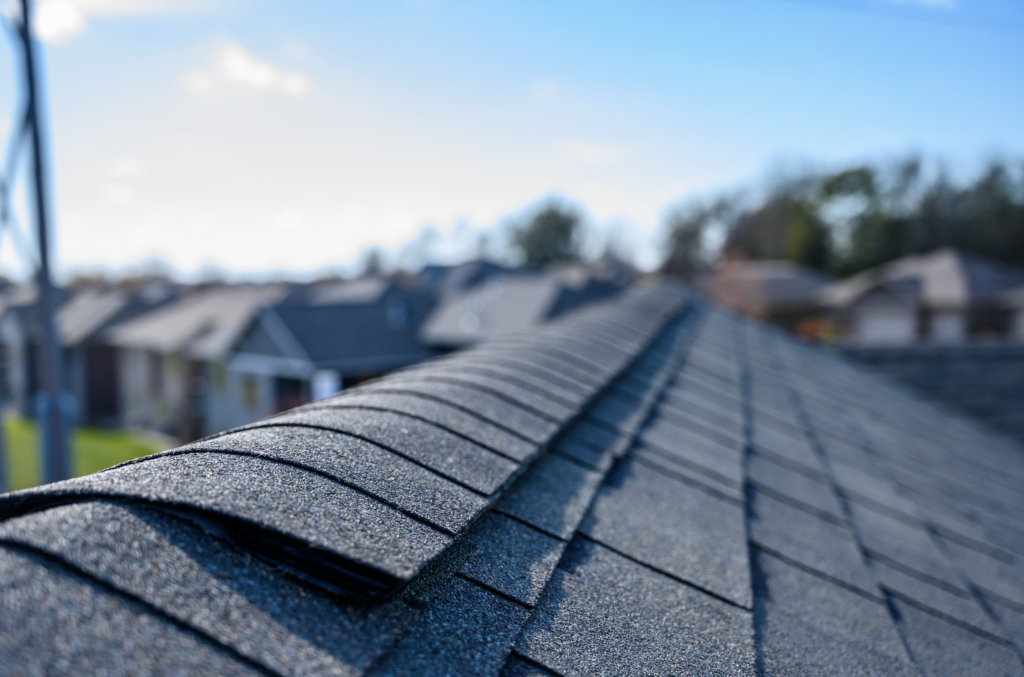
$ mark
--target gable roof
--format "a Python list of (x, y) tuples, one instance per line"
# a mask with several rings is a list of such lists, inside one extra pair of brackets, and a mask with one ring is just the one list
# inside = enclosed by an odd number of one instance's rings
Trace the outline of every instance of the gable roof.
[(963, 309), (976, 304), (999, 303), (1001, 294), (1024, 283), (1024, 272), (1006, 266), (1002, 264), (950, 248), (944, 248), (925, 254), (907, 256), (831, 284), (821, 291), (823, 303), (836, 307), (850, 306), (875, 289), (881, 287), (896, 289), (904, 293), (911, 292), (915, 300), (926, 307), (944, 309)]
[(280, 416), (94, 475), (0, 497), (1, 656), (26, 672), (63, 669), (115, 673), (518, 675), (583, 674), (1022, 674), (1020, 616), (1024, 610), (1024, 456), (1020, 447), (773, 331), (728, 317), (669, 285), (635, 290), (537, 329), (420, 365)]
[(820, 289), (832, 280), (830, 276), (785, 260), (752, 261), (734, 260), (721, 265), (708, 280), (710, 296), (719, 306), (742, 313), (759, 314), (790, 310), (800, 310), (818, 306)]
[(260, 307), (273, 304), (282, 299), (288, 289), (285, 285), (216, 287), (194, 292), (177, 301), (111, 328), (106, 337), (111, 344), (124, 348), (147, 350), (165, 354), (179, 354), (189, 358), (207, 360), (223, 358)]
[(436, 353), (418, 342), (418, 329), (434, 304), (433, 296), (418, 289), (409, 289), (393, 284), (380, 284), (374, 294), (340, 293), (339, 288), (315, 289), (312, 294), (291, 298), (277, 305), (262, 309), (236, 344), (235, 352), (244, 356), (261, 355), (296, 359), (314, 368), (339, 370), (346, 376), (381, 373), (420, 361)]
[(421, 340), (429, 346), (448, 348), (462, 347), (528, 329), (567, 311), (597, 300), (610, 297), (621, 291), (623, 285), (597, 279), (586, 270), (571, 267), (540, 273), (493, 274), (463, 290), (450, 290), (426, 320), (420, 332)]

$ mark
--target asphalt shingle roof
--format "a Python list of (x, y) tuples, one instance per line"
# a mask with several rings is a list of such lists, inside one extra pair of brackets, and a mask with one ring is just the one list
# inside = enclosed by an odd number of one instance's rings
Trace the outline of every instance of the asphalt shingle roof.
[(268, 420), (83, 478), (0, 496), (0, 664), (21, 675), (60, 672), (121, 674), (428, 675), (718, 674), (723, 675), (1024, 675), (1024, 452), (1019, 445), (866, 375), (829, 355), (710, 309), (676, 286), (642, 287), (567, 316), (553, 325), (429, 362)]

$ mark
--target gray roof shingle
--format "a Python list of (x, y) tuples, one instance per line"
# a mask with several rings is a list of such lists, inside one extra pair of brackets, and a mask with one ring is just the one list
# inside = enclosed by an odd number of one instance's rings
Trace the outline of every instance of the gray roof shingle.
[(543, 327), (437, 359), (260, 423), (79, 479), (0, 497), (0, 653), (21, 674), (54, 672), (392, 675), (563, 675), (578, 674), (863, 675), (1021, 674), (1024, 628), (1024, 454), (1019, 446), (859, 372), (845, 362), (692, 301), (680, 287), (637, 287)]

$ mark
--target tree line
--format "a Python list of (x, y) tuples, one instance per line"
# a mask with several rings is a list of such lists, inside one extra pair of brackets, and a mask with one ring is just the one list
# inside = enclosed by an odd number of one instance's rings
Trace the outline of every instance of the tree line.
[(756, 201), (739, 194), (724, 194), (709, 200), (687, 202), (671, 211), (666, 221), (666, 257), (661, 270), (690, 279), (720, 256), (757, 260), (786, 259), (811, 268), (846, 276), (909, 254), (922, 253), (949, 246), (1024, 269), (1024, 165), (1015, 166), (1005, 161), (992, 161), (973, 179), (957, 185), (944, 171), (928, 171), (921, 159), (913, 157), (886, 165), (860, 165), (830, 172), (806, 172), (775, 184)]

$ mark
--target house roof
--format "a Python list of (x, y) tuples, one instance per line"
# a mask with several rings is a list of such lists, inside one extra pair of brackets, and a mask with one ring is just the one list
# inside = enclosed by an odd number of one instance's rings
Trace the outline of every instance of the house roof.
[(73, 294), (57, 311), (55, 320), (62, 343), (66, 345), (76, 345), (87, 339), (105, 325), (129, 304), (130, 296), (122, 290), (114, 289), (86, 289)]
[[(419, 289), (408, 289), (398, 284), (382, 284), (374, 294), (340, 293), (339, 289), (315, 289), (309, 294), (261, 310), (257, 319), (236, 344), (236, 352), (248, 355), (269, 355), (298, 359), (320, 369), (336, 369), (347, 375), (373, 374), (391, 370), (429, 357), (435, 353), (418, 342), (418, 329), (434, 304), (434, 296)], [(282, 331), (288, 334), (284, 337), (279, 336)]]
[(189, 358), (206, 360), (223, 358), (260, 307), (271, 305), (283, 298), (287, 291), (286, 285), (262, 285), (258, 286), (233, 286), (215, 287), (195, 292), (155, 310), (111, 328), (106, 337), (110, 343), (119, 347), (147, 350), (165, 354), (179, 354)]
[(800, 266), (790, 261), (771, 260), (767, 261), (731, 261), (721, 266), (708, 281), (710, 294), (713, 300), (722, 307), (738, 312), (759, 314), (775, 311), (804, 309), (817, 306), (820, 289), (832, 280), (831, 276)]
[(401, 675), (701, 674), (1020, 675), (1024, 600), (1024, 453), (1021, 447), (857, 370), (833, 356), (709, 308), (677, 286), (635, 287), (614, 300), (587, 307), (547, 325), (424, 364), (265, 421), (87, 477), (0, 496), (0, 656), (23, 672)]
[(917, 302), (930, 308), (947, 309), (963, 309), (976, 304), (1000, 303), (1002, 295), (1010, 289), (1024, 285), (1024, 273), (996, 262), (948, 248), (943, 248), (927, 254), (907, 256), (827, 286), (821, 291), (821, 298), (827, 306), (848, 307), (876, 289), (894, 289), (905, 295), (909, 290)]
[(597, 279), (586, 270), (576, 267), (540, 273), (493, 274), (462, 291), (450, 290), (426, 320), (420, 332), (421, 339), (427, 345), (439, 347), (461, 347), (524, 330), (544, 322), (561, 313), (599, 299), (609, 297), (621, 291), (623, 285)]

